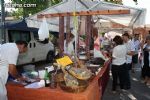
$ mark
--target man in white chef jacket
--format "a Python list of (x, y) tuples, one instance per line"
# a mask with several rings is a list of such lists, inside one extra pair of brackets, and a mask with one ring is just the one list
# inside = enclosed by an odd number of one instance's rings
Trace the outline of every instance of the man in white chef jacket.
[(5, 85), (7, 81), (8, 77), (8, 73), (15, 78), (19, 80), (22, 80), (23, 79), (19, 74), (17, 71), (16, 66), (17, 60), (19, 53), (23, 53), (27, 51), (27, 43), (24, 41), (18, 41), (15, 43), (7, 43), (0, 45), (0, 100), (7, 100), (7, 93)]

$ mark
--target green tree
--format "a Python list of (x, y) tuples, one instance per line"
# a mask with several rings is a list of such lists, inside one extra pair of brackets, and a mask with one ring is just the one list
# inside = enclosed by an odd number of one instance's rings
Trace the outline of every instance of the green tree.
[[(122, 0), (104, 0), (104, 1), (113, 3), (118, 4), (122, 4)], [(136, 4), (137, 4), (137, 0), (133, 0)]]
[(13, 11), (12, 14), (13, 17), (15, 17), (15, 19), (20, 19), (20, 17), (23, 17), (23, 9), (19, 8), (17, 11)]
[(122, 0), (104, 0), (104, 1), (113, 3), (118, 4), (122, 4)]
[(23, 17), (28, 17), (30, 15), (34, 14), (47, 8), (56, 4), (57, 4), (63, 0), (12, 0), (13, 5), (14, 4), (17, 4), (16, 7), (18, 10), (13, 12), (13, 14), (16, 18)]

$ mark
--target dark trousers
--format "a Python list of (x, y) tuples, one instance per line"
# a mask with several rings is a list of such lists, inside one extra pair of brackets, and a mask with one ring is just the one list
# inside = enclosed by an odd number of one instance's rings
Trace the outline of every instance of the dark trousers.
[(132, 63), (137, 64), (138, 62), (138, 54), (136, 54), (132, 56)]
[(142, 69), (142, 71), (141, 75), (143, 79), (145, 79), (146, 73), (146, 69), (145, 64)]
[(125, 70), (125, 84), (124, 89), (130, 89), (131, 87), (130, 74), (130, 69), (132, 65), (131, 63), (127, 64), (126, 63)]
[(149, 65), (144, 65), (142, 69), (142, 78), (143, 78), (147, 77), (145, 76), (150, 77), (150, 69)]
[(124, 89), (124, 79), (125, 75), (124, 77), (125, 73), (125, 68), (126, 64), (122, 64), (124, 65), (112, 65), (112, 70), (111, 68), (113, 80), (112, 86), (112, 90), (115, 91), (117, 86), (118, 79), (119, 77), (120, 87), (122, 89)]

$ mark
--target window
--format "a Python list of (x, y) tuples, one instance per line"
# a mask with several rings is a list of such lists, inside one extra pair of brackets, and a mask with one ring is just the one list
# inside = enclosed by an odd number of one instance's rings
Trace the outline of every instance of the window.
[(36, 41), (43, 44), (47, 44), (49, 42), (49, 38), (48, 38), (44, 40), (43, 41), (39, 40), (39, 37), (37, 32), (33, 32), (34, 38), (36, 40), (38, 40)]
[(29, 31), (25, 31), (15, 30), (9, 30), (8, 33), (9, 38), (9, 42), (14, 42), (18, 40), (22, 40), (28, 42), (31, 40), (30, 33)]
[(33, 32), (34, 38), (35, 40), (39, 40), (39, 37), (37, 32)]

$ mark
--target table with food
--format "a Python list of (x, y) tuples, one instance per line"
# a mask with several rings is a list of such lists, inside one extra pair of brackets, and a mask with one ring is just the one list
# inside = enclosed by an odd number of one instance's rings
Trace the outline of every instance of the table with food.
[(28, 79), (28, 81), (22, 82), (17, 82), (16, 80), (10, 81), (6, 85), (8, 93), (8, 99), (11, 100), (62, 100), (60, 99), (67, 100), (99, 100), (101, 99), (105, 89), (107, 83), (109, 78), (109, 66), (110, 62), (109, 58), (102, 57), (96, 58), (92, 57), (88, 60), (84, 52), (80, 52), (78, 56), (71, 56), (73, 57), (65, 56), (61, 57), (55, 60), (50, 66), (46, 67), (42, 70), (37, 71), (31, 70), (32, 67), (30, 66), (30, 71), (27, 66), (25, 70), (22, 74), (24, 77)]

